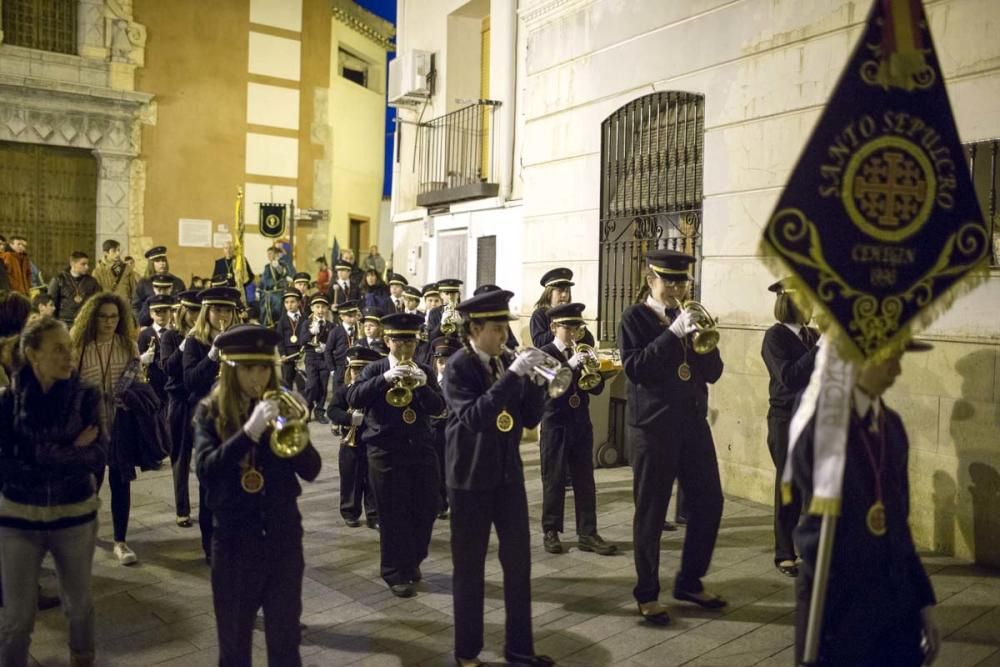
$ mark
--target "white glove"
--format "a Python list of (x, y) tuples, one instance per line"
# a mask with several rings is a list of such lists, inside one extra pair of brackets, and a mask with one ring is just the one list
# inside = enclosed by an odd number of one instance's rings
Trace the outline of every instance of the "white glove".
[(262, 400), (255, 407), (249, 418), (243, 427), (244, 432), (255, 442), (259, 442), (264, 432), (268, 427), (270, 422), (274, 420), (279, 414), (279, 408), (277, 402), (273, 400)]
[(322, 343), (316, 347), (316, 353), (320, 354), (324, 353), (326, 348), (326, 343)]
[(389, 369), (383, 374), (383, 378), (390, 384), (397, 380), (408, 376), (408, 370), (405, 366), (397, 365), (394, 367)]
[(510, 371), (519, 376), (522, 377), (529, 373), (534, 367), (542, 364), (546, 354), (535, 348), (528, 348), (518, 354), (509, 367)]
[(568, 365), (574, 370), (584, 363), (588, 359), (588, 355), (581, 352), (576, 352), (568, 361)]
[(683, 309), (680, 313), (670, 325), (669, 329), (673, 334), (679, 338), (683, 338), (689, 334), (697, 330), (697, 327), (691, 312)]
[(311, 334), (316, 335), (320, 334), (320, 324), (318, 320), (314, 320), (310, 325), (309, 330)]
[(208, 357), (213, 361), (218, 361), (220, 354), (220, 350), (213, 344), (208, 353)]
[(179, 346), (179, 350), (182, 352), (184, 351), (185, 345), (188, 339), (189, 338), (185, 337)]
[(358, 426), (363, 423), (364, 415), (363, 411), (357, 410), (351, 411), (351, 426)]
[(421, 387), (427, 385), (427, 376), (425, 372), (418, 367), (412, 370), (409, 376), (416, 380), (417, 384), (417, 387)]
[(155, 356), (155, 349), (151, 346), (146, 352), (142, 353), (139, 357), (140, 363), (144, 366), (148, 366), (152, 364), (154, 360)]

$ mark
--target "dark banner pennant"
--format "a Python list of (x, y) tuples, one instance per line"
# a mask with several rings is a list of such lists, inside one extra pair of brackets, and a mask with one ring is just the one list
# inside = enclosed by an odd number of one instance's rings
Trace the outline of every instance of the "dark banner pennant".
[(830, 318), (828, 333), (844, 357), (857, 360), (883, 356), (902, 349), (913, 333), (936, 317), (961, 290), (972, 288), (971, 275), (984, 276), (988, 265), (988, 233), (963, 154), (927, 21), (920, 0), (875, 0), (862, 35), (765, 228), (762, 249), (765, 255), (779, 258), (799, 289), (797, 294)]
[(259, 229), (262, 236), (269, 238), (277, 238), (285, 235), (286, 223), (286, 204), (260, 203), (259, 224)]

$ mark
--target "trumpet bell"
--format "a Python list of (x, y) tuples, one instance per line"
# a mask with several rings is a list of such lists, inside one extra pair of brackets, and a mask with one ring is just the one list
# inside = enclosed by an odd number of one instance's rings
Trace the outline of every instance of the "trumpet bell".
[(597, 386), (602, 380), (600, 373), (585, 372), (581, 376), (578, 382), (578, 387), (584, 391), (589, 391)]
[(698, 330), (693, 334), (693, 348), (697, 354), (706, 354), (716, 349), (720, 339), (720, 335), (717, 329), (717, 322), (708, 311), (700, 302), (689, 300), (682, 305), (683, 309), (688, 310), (692, 313)]
[(412, 401), (412, 390), (403, 386), (394, 386), (387, 391), (385, 397), (386, 402), (393, 407), (400, 408), (408, 406)]
[(720, 335), (716, 329), (713, 328), (697, 331), (693, 337), (693, 348), (696, 353), (701, 354), (706, 354), (717, 348), (720, 339)]
[(272, 421), (272, 430), (269, 442), (272, 451), (278, 458), (291, 458), (301, 453), (311, 443), (306, 419), (308, 415), (308, 408), (290, 391), (283, 389), (266, 391), (262, 397), (266, 400), (276, 400), (279, 405), (279, 415)]

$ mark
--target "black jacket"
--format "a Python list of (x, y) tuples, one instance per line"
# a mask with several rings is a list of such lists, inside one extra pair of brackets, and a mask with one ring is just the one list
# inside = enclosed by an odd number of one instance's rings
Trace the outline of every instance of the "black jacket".
[[(0, 388), (0, 483), (4, 497), (18, 503), (36, 506), (66, 505), (81, 502), (91, 497), (96, 489), (95, 474), (103, 469), (107, 457), (108, 434), (102, 421), (102, 395), (97, 387), (81, 381), (78, 375), (55, 383), (47, 394), (43, 393), (30, 366), (13, 374), (11, 387)], [(98, 439), (89, 447), (75, 447), (73, 443), (82, 430), (91, 425), (99, 426)], [(0, 517), (0, 524), (23, 528), (44, 527), (19, 525)], [(94, 517), (89, 515), (76, 521), (80, 524)], [(76, 525), (71, 521), (60, 527)]]
[(359, 287), (348, 279), (348, 290), (344, 291), (337, 280), (332, 280), (326, 295), (332, 308), (346, 301), (356, 300), (360, 299), (361, 295)]
[[(83, 275), (75, 278), (67, 271), (63, 271), (51, 280), (47, 291), (54, 304), (56, 318), (68, 324), (72, 324), (78, 312), (87, 299), (101, 291), (99, 283), (91, 275)], [(75, 299), (78, 296), (82, 299), (78, 304)]]
[[(445, 472), (448, 487), (465, 490), (489, 490), (503, 485), (525, 483), (519, 449), (522, 429), (537, 427), (543, 414), (545, 389), (526, 377), (520, 377), (507, 370), (496, 383), (475, 351), (466, 348), (456, 352), (450, 357), (445, 370), (443, 388), (448, 410), (448, 423), (446, 427)], [(497, 417), (504, 409), (513, 417), (514, 425), (510, 431), (502, 432), (497, 427)]]
[(180, 346), (184, 339), (179, 332), (169, 329), (160, 334), (159, 366), (165, 377), (165, 393), (176, 400), (183, 400), (186, 396), (187, 392), (184, 386), (183, 363), (183, 351), (180, 350)]
[(135, 467), (145, 470), (156, 470), (170, 451), (170, 437), (161, 403), (154, 390), (148, 383), (132, 382), (126, 390), (118, 397), (119, 405), (116, 411), (111, 436), (111, 446), (108, 462), (109, 466), (114, 467), (124, 479), (135, 479)]
[(357, 325), (353, 326), (354, 336), (349, 339), (347, 332), (341, 323), (331, 328), (326, 339), (326, 348), (323, 355), (326, 365), (334, 375), (337, 384), (342, 383), (347, 361), (347, 351), (357, 337), (359, 330)]
[(184, 345), (183, 358), (183, 371), (184, 385), (188, 395), (188, 403), (193, 406), (209, 394), (218, 376), (220, 367), (218, 361), (214, 361), (208, 356), (211, 346), (203, 343), (192, 336), (188, 336)]
[(818, 349), (815, 343), (819, 336), (817, 331), (810, 329), (812, 343), (809, 347), (785, 325), (777, 322), (769, 328), (763, 338), (761, 354), (770, 376), (769, 387), (769, 415), (791, 417), (796, 396), (808, 386)]
[[(143, 278), (138, 281), (133, 297), (131, 306), (134, 313), (140, 326), (148, 326), (153, 323), (148, 311), (148, 299), (155, 294), (150, 278)], [(173, 280), (174, 284), (170, 294), (175, 296), (185, 290), (185, 283), (179, 278), (174, 275)]]
[(152, 325), (143, 329), (139, 332), (137, 343), (139, 353), (143, 354), (148, 350), (154, 338), (156, 339), (156, 344), (153, 363), (147, 369), (148, 383), (155, 391), (161, 402), (165, 403), (167, 397), (166, 392), (167, 374), (162, 365), (163, 352), (162, 347), (162, 336), (158, 336)]
[[(693, 411), (696, 416), (707, 417), (708, 383), (715, 383), (721, 376), (724, 366), (717, 348), (706, 354), (698, 354), (692, 349), (691, 336), (686, 336), (686, 343), (674, 335), (658, 318), (652, 309), (643, 304), (636, 304), (625, 310), (620, 321), (618, 340), (627, 381), (627, 418), (630, 425), (638, 427), (651, 426), (674, 410)], [(692, 375), (689, 381), (680, 380), (677, 370), (686, 359)]]
[[(278, 320), (275, 328), (277, 332), (281, 337), (278, 346), (279, 355), (285, 357), (293, 355), (301, 350), (303, 341), (298, 337), (297, 328), (294, 327), (289, 313), (284, 312)], [(307, 317), (300, 312), (298, 315), (300, 322)], [(292, 343), (291, 336), (296, 335), (296, 341)]]
[[(414, 390), (411, 404), (406, 408), (393, 407), (386, 402), (385, 396), (391, 385), (382, 376), (389, 368), (389, 358), (368, 363), (361, 375), (347, 390), (347, 400), (351, 406), (365, 411), (365, 425), (363, 439), (371, 454), (378, 456), (381, 451), (404, 460), (411, 456), (418, 457), (426, 454), (425, 449), (433, 453), (430, 418), (444, 411), (444, 401), (435, 375), (427, 366), (419, 366), (427, 374), (427, 384)], [(407, 424), (402, 418), (406, 409), (412, 409), (417, 416), (413, 424)]]
[[(227, 259), (224, 257), (215, 259), (212, 277), (219, 276), (227, 276), (226, 286), (236, 287), (236, 282), (233, 273), (234, 272), (233, 259)], [(244, 285), (250, 284), (254, 280), (255, 276), (249, 264), (244, 256), (244, 268), (246, 272), (246, 279)]]
[[(345, 385), (338, 385), (334, 390), (330, 401), (327, 408), (327, 415), (331, 423), (341, 427), (341, 437), (346, 436), (351, 425), (350, 405), (347, 398), (348, 387)], [(354, 441), (356, 447), (364, 448), (364, 443), (362, 437), (364, 430), (364, 421), (355, 430), (355, 436)]]
[[(236, 526), (249, 531), (258, 530), (279, 535), (298, 531), (300, 524), (296, 498), (302, 493), (298, 477), (309, 481), (316, 480), (321, 468), (321, 457), (311, 443), (297, 456), (287, 459), (276, 457), (269, 447), (270, 429), (265, 431), (259, 443), (254, 443), (242, 429), (223, 441), (216, 428), (217, 411), (211, 400), (206, 399), (197, 406), (193, 420), (194, 432), (195, 466), (199, 481), (206, 489), (206, 501), (212, 509), (215, 526)], [(264, 486), (261, 492), (254, 494), (245, 492), (241, 485), (242, 466), (253, 449), (256, 469), (264, 476)]]
[[(558, 398), (547, 397), (545, 401), (545, 408), (542, 420), (543, 432), (547, 424), (559, 425), (582, 424), (590, 422), (589, 409), (589, 396), (602, 394), (605, 384), (603, 378), (595, 387), (588, 391), (584, 391), (577, 386), (583, 370), (582, 366), (578, 366), (573, 372), (573, 379), (571, 387)], [(562, 361), (562, 365), (569, 368), (568, 361), (553, 342), (541, 348), (545, 352)], [(574, 394), (579, 402), (576, 408), (572, 407), (571, 400)]]
[[(862, 425), (851, 407), (851, 424), (848, 436), (840, 512), (835, 531), (820, 651), (821, 665), (855, 665), (888, 632), (915, 617), (920, 608), (936, 603), (933, 589), (915, 548), (909, 526), (908, 439), (899, 415), (883, 405), (885, 445), (882, 482), (887, 532), (881, 537), (873, 536), (866, 527), (866, 515), (876, 498), (873, 472), (861, 434)], [(796, 641), (796, 662), (800, 661), (818, 548), (822, 517), (804, 513), (793, 535), (803, 560), (796, 583), (798, 605)], [(794, 485), (802, 492), (803, 509), (808, 508), (813, 498), (814, 417), (807, 425), (792, 454)]]
[(325, 359), (323, 354), (317, 351), (319, 345), (326, 343), (331, 328), (336, 325), (326, 320), (320, 320), (319, 334), (314, 335), (310, 332), (312, 321), (312, 316), (301, 318), (299, 322), (298, 333), (299, 342), (302, 346), (305, 361), (312, 366), (325, 366)]

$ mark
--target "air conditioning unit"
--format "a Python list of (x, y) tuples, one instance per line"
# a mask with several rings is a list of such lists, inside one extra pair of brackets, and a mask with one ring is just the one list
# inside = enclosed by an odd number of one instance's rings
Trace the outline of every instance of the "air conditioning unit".
[(427, 51), (415, 50), (409, 50), (402, 53), (389, 63), (388, 102), (389, 106), (405, 106), (418, 104), (430, 98), (432, 91), (430, 82), (433, 71), (433, 54)]

